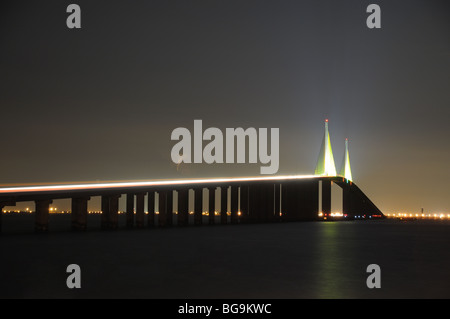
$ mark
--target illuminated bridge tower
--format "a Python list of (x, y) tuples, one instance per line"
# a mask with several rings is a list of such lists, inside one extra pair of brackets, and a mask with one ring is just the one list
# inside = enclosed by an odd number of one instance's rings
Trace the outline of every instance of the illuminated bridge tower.
[(345, 152), (339, 176), (340, 174), (344, 179), (340, 186), (342, 187), (343, 193), (343, 213), (347, 216), (353, 216), (357, 213), (353, 207), (356, 204), (352, 204), (352, 187), (352, 176), (350, 164), (348, 145), (348, 140), (346, 137), (345, 142)]
[(340, 175), (349, 181), (352, 181), (352, 175), (351, 171), (349, 155), (348, 146), (348, 140), (346, 137), (345, 142), (345, 151), (343, 160), (341, 168)]
[(328, 118), (325, 121), (325, 132), (320, 151), (315, 170), (315, 175), (326, 176), (336, 176), (336, 170), (335, 163), (333, 155), (328, 127)]
[[(325, 131), (318, 159), (315, 170), (315, 175), (327, 177), (331, 177), (336, 176), (336, 169), (331, 144), (330, 136), (328, 128), (328, 118), (325, 121)], [(331, 179), (327, 178), (323, 178), (321, 182), (322, 196), (322, 212), (324, 216), (328, 216), (331, 212)]]

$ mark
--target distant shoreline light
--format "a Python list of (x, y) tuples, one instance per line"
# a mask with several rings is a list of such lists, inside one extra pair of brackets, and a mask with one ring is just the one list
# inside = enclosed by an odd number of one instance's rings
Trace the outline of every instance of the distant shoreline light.
[(445, 219), (450, 219), (450, 213), (385, 213), (387, 214), (383, 214), (388, 218), (392, 218), (409, 219), (442, 219), (447, 218)]

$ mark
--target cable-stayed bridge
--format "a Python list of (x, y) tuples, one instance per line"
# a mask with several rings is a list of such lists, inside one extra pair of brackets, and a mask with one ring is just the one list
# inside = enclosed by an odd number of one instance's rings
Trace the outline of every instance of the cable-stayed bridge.
[[(170, 180), (136, 181), (101, 183), (19, 186), (0, 188), (0, 210), (7, 206), (15, 206), (18, 202), (31, 201), (35, 202), (35, 231), (45, 231), (49, 230), (49, 209), (54, 199), (71, 199), (72, 229), (77, 230), (85, 230), (88, 225), (88, 201), (95, 196), (101, 196), (101, 226), (105, 229), (118, 229), (119, 198), (126, 194), (126, 223), (128, 227), (181, 226), (208, 224), (227, 224), (314, 220), (331, 219), (335, 217), (331, 212), (331, 185), (336, 183), (342, 190), (342, 212), (338, 216), (350, 220), (363, 215), (366, 218), (383, 218), (383, 214), (352, 180), (348, 147), (348, 140), (345, 141), (345, 150), (343, 164), (338, 175), (333, 157), (327, 119), (325, 125), (325, 132), (314, 175), (297, 175), (192, 179)], [(208, 202), (207, 212), (202, 211), (204, 199)], [(207, 198), (203, 198), (205, 194), (204, 189), (207, 189)]]

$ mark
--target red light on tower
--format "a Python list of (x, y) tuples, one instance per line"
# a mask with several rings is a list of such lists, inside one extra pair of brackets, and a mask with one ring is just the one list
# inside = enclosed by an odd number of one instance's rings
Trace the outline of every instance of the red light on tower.
[(328, 122), (328, 119), (325, 119), (325, 122)]

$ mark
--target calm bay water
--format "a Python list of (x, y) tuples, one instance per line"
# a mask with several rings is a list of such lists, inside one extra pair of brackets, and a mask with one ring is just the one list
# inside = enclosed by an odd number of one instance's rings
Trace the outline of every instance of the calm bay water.
[[(311, 222), (268, 224), (210, 226), (158, 229), (125, 230), (106, 232), (98, 230), (99, 216), (89, 216), (92, 230), (81, 233), (68, 232), (70, 216), (51, 216), (53, 230), (46, 234), (33, 234), (33, 216), (14, 216), (4, 216), (5, 233), (0, 237), (0, 298), (7, 298), (384, 298), (450, 298), (450, 221), (413, 221), (403, 222), (395, 220), (332, 222)], [(82, 289), (69, 290), (66, 286), (66, 266), (74, 263), (81, 267)], [(377, 263), (381, 268), (381, 289), (369, 289), (366, 285), (366, 266)]]

